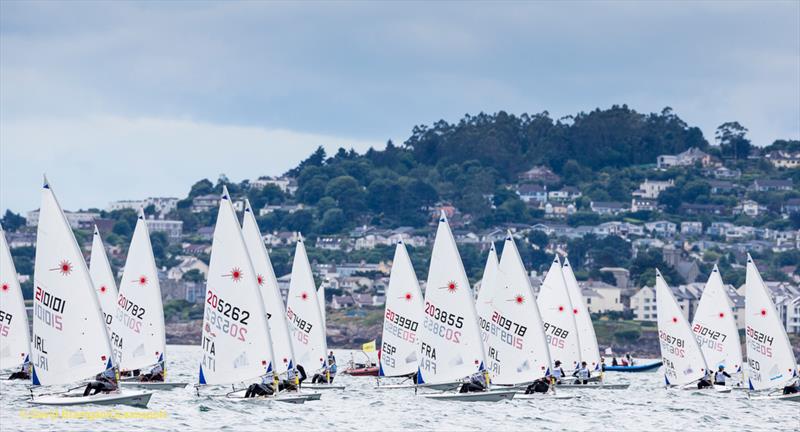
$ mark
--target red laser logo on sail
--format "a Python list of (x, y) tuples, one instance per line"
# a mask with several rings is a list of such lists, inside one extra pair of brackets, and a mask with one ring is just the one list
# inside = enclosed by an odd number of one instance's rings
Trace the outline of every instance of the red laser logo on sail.
[(520, 305), (524, 304), (525, 300), (524, 296), (520, 295), (517, 295), (514, 299), (514, 300), (516, 303), (516, 304)]
[(58, 267), (49, 270), (54, 271), (59, 271), (62, 275), (66, 276), (70, 274), (71, 274), (73, 268), (71, 263), (67, 260), (62, 260), (59, 265)]
[(9, 287), (10, 286), (6, 283), (3, 283), (2, 286), (2, 291), (8, 291)]
[(146, 276), (143, 275), (139, 277), (137, 281), (140, 286), (143, 286), (147, 284), (148, 280)]
[(308, 298), (308, 294), (305, 292), (301, 293), (301, 296), (300, 296), (302, 300), (307, 300)]
[(409, 293), (406, 293), (404, 297), (406, 299), (404, 300), (411, 301), (412, 299), (412, 295), (409, 291)]
[(263, 276), (259, 274), (258, 276), (257, 274), (257, 282), (259, 286), (262, 286), (263, 284)]
[(230, 274), (224, 276), (230, 277), (234, 282), (239, 282), (241, 279), (243, 275), (240, 269), (241, 268), (236, 267), (231, 270)]

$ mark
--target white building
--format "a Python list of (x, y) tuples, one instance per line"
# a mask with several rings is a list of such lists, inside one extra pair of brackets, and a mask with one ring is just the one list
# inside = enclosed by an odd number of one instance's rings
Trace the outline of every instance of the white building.
[[(100, 213), (96, 212), (77, 212), (63, 211), (71, 228), (76, 229), (91, 229), (96, 219), (100, 218)], [(39, 216), (39, 208), (28, 212), (26, 216), (26, 225), (30, 227), (34, 227), (38, 226)]]
[(621, 312), (623, 309), (623, 305), (621, 301), (621, 289), (615, 286), (599, 281), (588, 281), (579, 283), (582, 290), (582, 294), (588, 310), (591, 313), (600, 313), (612, 311), (617, 311)]
[(645, 224), (645, 229), (649, 232), (653, 233), (660, 236), (672, 236), (676, 234), (677, 230), (677, 226), (674, 222), (662, 221), (649, 222)]
[(207, 278), (209, 266), (202, 261), (195, 257), (189, 256), (187, 257), (183, 257), (181, 263), (171, 268), (167, 272), (167, 278), (173, 280), (180, 280), (184, 274), (191, 270), (197, 270), (202, 274), (204, 278)]
[(702, 222), (688, 221), (686, 222), (681, 222), (680, 228), (681, 234), (688, 235), (702, 235), (703, 230), (702, 226)]
[(637, 196), (642, 198), (653, 199), (657, 199), (661, 192), (669, 188), (674, 186), (674, 180), (671, 179), (667, 181), (651, 181), (647, 179), (642, 183), (641, 183), (638, 190), (632, 193), (633, 196)]
[(156, 219), (151, 216), (146, 220), (149, 231), (154, 232), (162, 232), (166, 233), (168, 238), (171, 243), (180, 241), (182, 237), (182, 231), (183, 221), (175, 220)]
[(178, 198), (170, 197), (150, 197), (143, 200), (122, 200), (110, 202), (107, 208), (108, 211), (113, 211), (117, 210), (130, 209), (138, 211), (141, 208), (145, 208), (151, 205), (155, 208), (157, 214), (164, 215), (174, 210), (177, 206)]
[(272, 185), (278, 187), (282, 192), (293, 195), (297, 188), (297, 184), (295, 178), (283, 177), (267, 177), (259, 177), (258, 179), (250, 181), (251, 186), (256, 189), (262, 189), (268, 185)]

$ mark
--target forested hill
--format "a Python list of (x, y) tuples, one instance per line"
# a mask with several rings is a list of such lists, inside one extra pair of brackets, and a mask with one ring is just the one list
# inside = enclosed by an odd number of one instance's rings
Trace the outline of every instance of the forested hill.
[(516, 116), (502, 111), (492, 115), (482, 113), (476, 116), (467, 115), (456, 124), (440, 121), (430, 126), (415, 126), (411, 136), (405, 143), (418, 163), (444, 167), (476, 159), (484, 166), (495, 168), (500, 176), (509, 181), (533, 165), (545, 164), (559, 174), (565, 169), (567, 162), (571, 160), (582, 166), (595, 170), (607, 167), (623, 167), (639, 164), (653, 163), (658, 155), (678, 153), (692, 147), (707, 150), (708, 144), (699, 128), (689, 126), (668, 108), (657, 114), (641, 114), (624, 105), (579, 114), (558, 120), (551, 119), (547, 112), (532, 115), (526, 114)]

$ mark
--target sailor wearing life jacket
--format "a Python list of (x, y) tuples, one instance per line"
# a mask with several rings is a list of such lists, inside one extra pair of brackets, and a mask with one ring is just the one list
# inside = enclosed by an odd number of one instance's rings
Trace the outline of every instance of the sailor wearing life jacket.
[(588, 384), (588, 381), (592, 373), (588, 370), (587, 362), (583, 361), (581, 364), (580, 368), (573, 373), (573, 376), (578, 377), (574, 384)]
[(566, 376), (566, 375), (561, 365), (561, 364), (560, 360), (556, 360), (554, 364), (555, 364), (555, 366), (552, 373), (552, 377), (555, 383), (560, 384), (561, 382), (562, 377)]
[(718, 369), (719, 370), (715, 372), (714, 377), (714, 385), (723, 386), (727, 385), (726, 384), (726, 378), (731, 378), (731, 374), (730, 376), (724, 369), (724, 365), (719, 365)]

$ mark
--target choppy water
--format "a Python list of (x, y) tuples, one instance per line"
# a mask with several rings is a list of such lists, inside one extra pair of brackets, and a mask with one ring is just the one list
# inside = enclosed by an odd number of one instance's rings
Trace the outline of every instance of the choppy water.
[[(49, 408), (32, 407), (24, 399), (28, 392), (25, 383), (3, 381), (0, 385), (0, 430), (5, 431), (38, 430), (148, 430), (159, 431), (190, 430), (274, 430), (283, 431), (306, 430), (489, 430), (554, 430), (637, 431), (654, 430), (677, 431), (709, 430), (720, 431), (775, 431), (800, 430), (800, 404), (788, 402), (749, 401), (743, 391), (722, 395), (667, 391), (661, 385), (661, 375), (656, 373), (606, 375), (609, 382), (629, 381), (632, 385), (627, 391), (560, 390), (582, 395), (576, 400), (509, 401), (496, 403), (472, 403), (433, 401), (414, 395), (413, 390), (378, 391), (373, 377), (337, 377), (338, 383), (349, 386), (345, 391), (325, 391), (320, 401), (297, 405), (272, 402), (236, 402), (196, 395), (194, 387), (155, 393), (147, 410), (127, 407), (67, 407), (65, 414), (75, 416), (88, 411), (102, 415), (112, 412), (117, 415), (149, 413), (162, 418), (107, 419), (95, 420), (55, 418), (40, 418), (59, 413)], [(169, 346), (168, 381), (195, 382), (200, 349), (192, 346)], [(341, 366), (351, 357), (350, 351), (338, 350), (336, 354)]]

